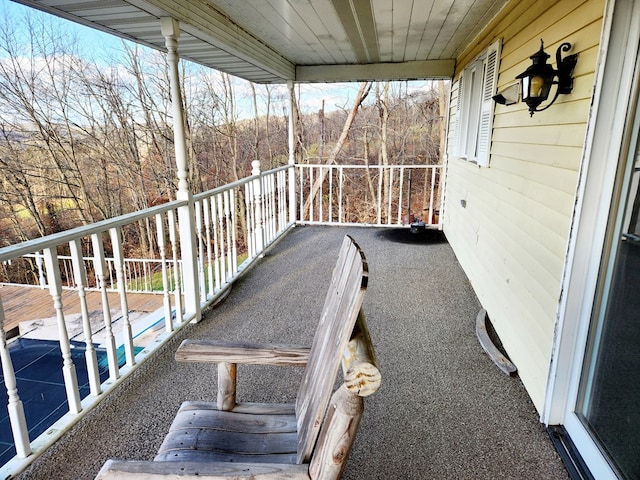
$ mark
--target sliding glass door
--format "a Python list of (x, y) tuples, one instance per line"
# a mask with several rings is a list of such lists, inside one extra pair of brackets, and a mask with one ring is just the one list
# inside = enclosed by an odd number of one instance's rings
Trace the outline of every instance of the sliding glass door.
[(640, 479), (640, 198), (638, 186), (640, 175), (640, 157), (637, 151), (628, 161), (623, 174), (619, 176), (619, 201), (614, 200), (609, 235), (609, 241), (603, 254), (597, 292), (595, 299), (586, 353), (582, 371), (575, 413), (593, 438), (612, 466), (622, 478)]

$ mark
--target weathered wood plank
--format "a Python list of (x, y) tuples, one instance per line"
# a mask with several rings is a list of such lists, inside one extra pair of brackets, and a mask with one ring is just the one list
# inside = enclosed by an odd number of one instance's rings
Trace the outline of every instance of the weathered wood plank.
[(176, 360), (187, 362), (230, 363), (241, 364), (287, 366), (305, 366), (308, 360), (310, 348), (306, 347), (276, 344), (235, 343), (197, 340), (184, 340), (178, 349), (175, 355)]
[(175, 430), (183, 428), (197, 428), (249, 433), (295, 433), (297, 429), (295, 415), (291, 414), (278, 415), (274, 414), (250, 414), (234, 412), (221, 411), (213, 409), (180, 409), (173, 422), (171, 430)]
[(309, 480), (307, 465), (265, 464), (232, 463), (176, 462), (122, 461), (114, 460), (108, 460), (103, 467), (96, 478), (98, 480), (120, 480), (124, 478), (139, 480), (146, 480), (165, 479), (169, 477), (175, 477), (186, 480), (219, 480), (223, 479), (248, 480), (267, 480), (271, 479), (294, 480)]
[(177, 450), (189, 450), (208, 451), (220, 453), (243, 454), (256, 456), (274, 454), (288, 454), (296, 452), (297, 440), (297, 434), (293, 432), (273, 433), (251, 433), (231, 431), (226, 431), (222, 428), (182, 428), (178, 425), (178, 428), (172, 428), (165, 439), (158, 453), (167, 453)]
[[(246, 402), (241, 402), (236, 404), (233, 411), (237, 413), (244, 413), (258, 415), (295, 415), (295, 405), (291, 403), (284, 403), (280, 404), (270, 403)], [(216, 404), (212, 402), (194, 401), (188, 401), (183, 403), (180, 409), (181, 411), (198, 410), (218, 410)]]
[(218, 462), (241, 463), (264, 464), (296, 464), (297, 454), (295, 453), (284, 454), (256, 455), (250, 454), (246, 455), (226, 452), (218, 452), (203, 450), (171, 450), (163, 453), (158, 453), (154, 459), (155, 462), (200, 462), (205, 463)]
[(365, 257), (358, 245), (347, 235), (343, 242), (325, 301), (322, 317), (318, 326), (311, 350), (309, 361), (297, 396), (296, 409), (298, 420), (299, 443), (298, 448), (298, 462), (303, 463), (309, 460), (331, 395), (341, 360), (342, 354), (348, 342), (361, 307), (368, 280), (368, 268)]

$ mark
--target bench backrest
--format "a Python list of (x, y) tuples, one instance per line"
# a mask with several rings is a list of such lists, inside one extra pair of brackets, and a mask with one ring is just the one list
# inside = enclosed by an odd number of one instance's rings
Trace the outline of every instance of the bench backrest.
[(361, 307), (368, 280), (368, 268), (364, 254), (355, 241), (348, 235), (344, 238), (327, 294), (321, 318), (312, 345), (309, 358), (298, 393), (296, 403), (296, 413), (298, 425), (298, 463), (308, 462), (315, 444), (335, 383), (343, 353), (348, 343)]

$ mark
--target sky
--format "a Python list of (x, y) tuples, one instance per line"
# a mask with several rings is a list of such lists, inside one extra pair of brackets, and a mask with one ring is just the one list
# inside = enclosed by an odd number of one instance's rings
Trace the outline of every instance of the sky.
[[(47, 14), (40, 13), (28, 7), (6, 0), (0, 0), (0, 23), (17, 20), (26, 14), (42, 16), (69, 35), (77, 36), (83, 57), (92, 59), (99, 64), (103, 63), (112, 69), (123, 51), (123, 40), (115, 36)], [(332, 83), (328, 84), (302, 84), (298, 87), (300, 91), (300, 108), (303, 113), (309, 113), (318, 112), (322, 106), (323, 100), (326, 113), (338, 109), (346, 109), (350, 108), (359, 88), (359, 83)], [(237, 96), (241, 99), (238, 103), (238, 117), (243, 118), (249, 118), (253, 116), (253, 107), (251, 101), (251, 91), (248, 83), (239, 79), (235, 84)], [(289, 97), (286, 85), (275, 85), (271, 87), (274, 94), (285, 99)], [(419, 90), (428, 88), (429, 81), (416, 81), (410, 83), (409, 89)], [(263, 87), (255, 86), (259, 96)]]

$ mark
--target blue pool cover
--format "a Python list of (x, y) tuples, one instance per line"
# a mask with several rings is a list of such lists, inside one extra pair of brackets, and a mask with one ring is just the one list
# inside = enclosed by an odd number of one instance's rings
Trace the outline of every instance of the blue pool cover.
[[(62, 371), (63, 361), (59, 342), (51, 340), (26, 339), (20, 338), (10, 344), (9, 349), (16, 377), (20, 399), (23, 403), (29, 435), (31, 441), (44, 432), (56, 421), (69, 411)], [(5, 407), (0, 409), (0, 465), (4, 465), (16, 454), (7, 409), (8, 397), (3, 375), (0, 369), (0, 387)], [(76, 370), (81, 399), (89, 395), (89, 387), (85, 356), (85, 342), (71, 341), (72, 359)], [(99, 367), (100, 381), (104, 382), (109, 376), (106, 349), (96, 348)], [(118, 352), (119, 364), (124, 364), (124, 356), (121, 348)], [(137, 347), (136, 353), (142, 349)]]

